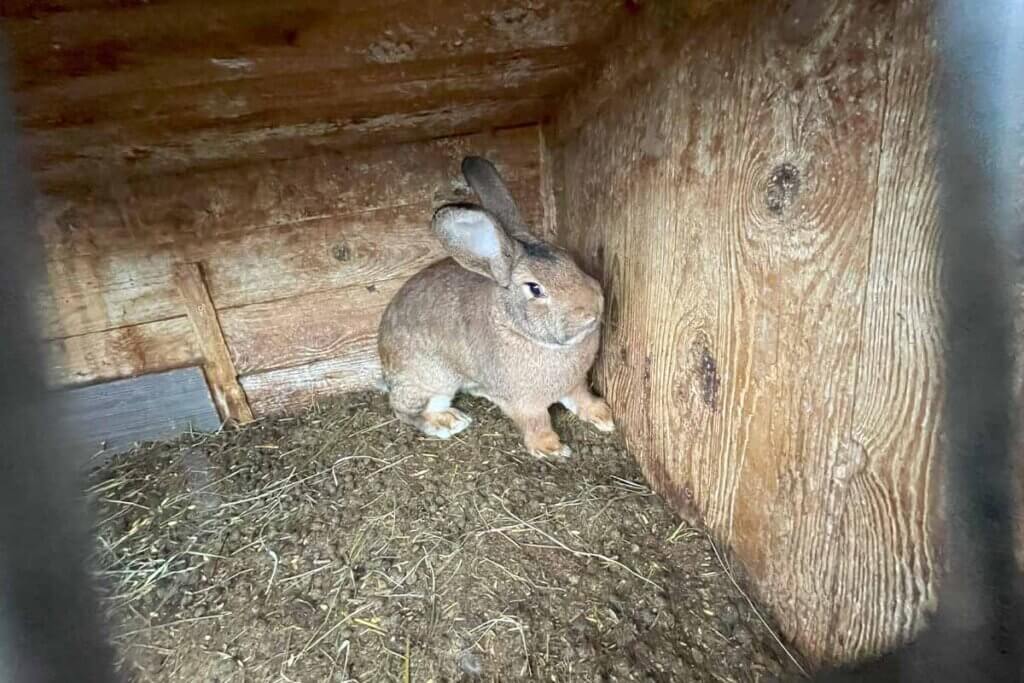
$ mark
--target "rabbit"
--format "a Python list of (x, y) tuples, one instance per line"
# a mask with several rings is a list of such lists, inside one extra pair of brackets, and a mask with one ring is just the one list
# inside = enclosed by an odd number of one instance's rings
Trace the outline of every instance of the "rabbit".
[(385, 387), (397, 418), (433, 437), (447, 439), (466, 429), (473, 420), (450, 404), (458, 391), (482, 397), (494, 404), (518, 426), (526, 451), (538, 458), (570, 457), (572, 452), (553, 430), (548, 408), (557, 402), (602, 432), (614, 432), (615, 425), (609, 404), (592, 393), (586, 380), (599, 348), (604, 299), (600, 283), (582, 271), (566, 252), (537, 238), (525, 225), (512, 196), (494, 165), (483, 157), (469, 156), (462, 161), (461, 171), (483, 205), (449, 204), (434, 211), (431, 227), (451, 257), (423, 269), (404, 284), (385, 308), (379, 328), (378, 345)]

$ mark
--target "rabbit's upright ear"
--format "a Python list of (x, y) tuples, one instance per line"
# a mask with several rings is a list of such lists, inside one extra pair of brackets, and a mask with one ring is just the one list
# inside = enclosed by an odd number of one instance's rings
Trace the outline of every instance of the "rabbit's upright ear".
[(510, 282), (512, 269), (518, 245), (514, 243), (488, 212), (472, 207), (449, 205), (436, 210), (433, 219), (433, 229), (450, 255), (463, 267), (493, 280), (502, 287), (507, 287)]
[(490, 161), (478, 156), (468, 156), (462, 161), (461, 170), (466, 180), (479, 197), (484, 208), (496, 216), (504, 228), (512, 238), (525, 243), (533, 243), (538, 241), (529, 229), (521, 216), (516, 203), (496, 168)]

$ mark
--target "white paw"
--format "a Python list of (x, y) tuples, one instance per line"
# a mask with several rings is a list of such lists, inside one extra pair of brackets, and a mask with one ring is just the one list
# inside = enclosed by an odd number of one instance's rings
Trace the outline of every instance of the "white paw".
[(572, 456), (572, 449), (568, 446), (563, 444), (556, 449), (550, 451), (536, 448), (528, 451), (534, 457), (538, 459), (558, 458), (567, 459)]
[(449, 408), (443, 411), (423, 416), (422, 431), (429, 436), (441, 439), (449, 439), (467, 429), (472, 424), (472, 418), (455, 408)]

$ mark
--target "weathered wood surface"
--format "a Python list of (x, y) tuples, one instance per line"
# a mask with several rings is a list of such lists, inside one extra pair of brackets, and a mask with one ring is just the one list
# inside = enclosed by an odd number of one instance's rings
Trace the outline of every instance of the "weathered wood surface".
[(86, 463), (93, 456), (101, 452), (105, 456), (130, 448), (134, 443), (168, 439), (190, 430), (209, 431), (218, 429), (221, 423), (200, 370), (195, 367), (60, 391), (56, 396), (61, 405), (61, 430), (70, 443), (69, 450)]
[(358, 146), (471, 132), (494, 126), (509, 126), (537, 122), (581, 72), (586, 59), (627, 14), (618, 0), (394, 0), (363, 5), (316, 0), (284, 3), (234, 0), (212, 4), (185, 0), (146, 3), (17, 3), (0, 6), (0, 22), (12, 45), (17, 102), (42, 185), (50, 189), (112, 175), (119, 177), (233, 164), (257, 156), (277, 158), (306, 156), (311, 146)]
[(821, 3), (753, 3), (700, 17), (652, 15), (631, 35), (649, 50), (621, 66), (609, 61), (602, 82), (621, 85), (611, 96), (584, 85), (568, 99), (553, 156), (560, 211), (559, 238), (607, 285), (608, 309), (606, 339), (597, 374), (632, 449), (656, 488), (688, 516), (701, 519), (732, 549), (791, 640), (815, 662), (846, 660), (875, 653), (915, 633), (931, 600), (936, 567), (929, 531), (940, 400), (933, 167), (926, 123), (930, 69), (926, 2), (867, 4), (832, 1)]
[(361, 285), (224, 310), (221, 315), (224, 332), (238, 371), (242, 375), (265, 370), (296, 366), (343, 355), (349, 347), (360, 347), (376, 339), (378, 325), (386, 305), (405, 279), (394, 279), (365, 286)]
[(202, 269), (197, 263), (177, 264), (174, 271), (174, 281), (202, 352), (204, 374), (214, 402), (222, 419), (244, 424), (253, 421), (253, 415), (241, 386), (221, 328), (217, 313), (204, 280)]
[(202, 260), (213, 299), (218, 309), (284, 298), (310, 292), (409, 276), (440, 257), (441, 251), (429, 229), (431, 204), (420, 204), (347, 216), (318, 219), (212, 241), (201, 251), (189, 244), (155, 249), (149, 253), (129, 253), (51, 261), (51, 287), (55, 289), (56, 311), (44, 304), (50, 336), (70, 336), (172, 317), (181, 314), (172, 277), (175, 264), (195, 258)]
[(475, 152), (495, 159), (514, 193), (523, 197), (536, 219), (537, 204), (530, 199), (536, 192), (539, 162), (535, 127), (529, 126), (497, 132), (332, 152), (324, 151), (302, 158), (269, 162), (255, 158), (232, 168), (115, 181), (89, 192), (69, 192), (42, 200), (40, 230), (52, 260), (81, 256), (102, 256), (142, 250), (149, 254), (157, 246), (193, 247), (197, 252), (205, 249), (208, 241), (304, 221), (365, 213), (375, 210), (449, 199), (468, 192), (458, 172), (463, 155)]
[(162, 177), (119, 186), (105, 195), (46, 206), (41, 229), (48, 249), (51, 293), (43, 292), (40, 299), (48, 337), (65, 337), (169, 318), (181, 314), (170, 273), (175, 263), (202, 261), (217, 308), (240, 306), (318, 291), (408, 276), (439, 257), (440, 249), (429, 228), (430, 213), (437, 203), (469, 195), (459, 176), (459, 162), (470, 150), (495, 159), (531, 221), (541, 222), (536, 128), (532, 127), (495, 134), (449, 139), (272, 164), (259, 164), (185, 177)]
[(49, 381), (53, 387), (93, 384), (100, 382), (175, 369), (199, 364), (202, 358), (192, 326), (186, 316), (173, 318), (54, 340), (47, 342), (50, 374)]
[(254, 412), (259, 416), (276, 413), (294, 411), (308, 406), (322, 398), (349, 392), (373, 389), (380, 376), (380, 366), (375, 338), (347, 345), (343, 352), (334, 357), (300, 366), (283, 368), (241, 377), (241, 382), (248, 396)]

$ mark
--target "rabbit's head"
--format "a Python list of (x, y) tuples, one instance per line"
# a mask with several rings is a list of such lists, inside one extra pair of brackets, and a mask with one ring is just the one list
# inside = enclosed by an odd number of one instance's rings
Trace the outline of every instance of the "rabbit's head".
[(462, 164), (463, 174), (481, 200), (483, 208), (461, 204), (442, 207), (434, 214), (433, 228), (449, 253), (462, 267), (487, 277), (493, 284), (497, 323), (506, 321), (519, 333), (542, 345), (560, 347), (572, 346), (590, 334), (600, 325), (604, 302), (600, 284), (580, 269), (568, 253), (537, 238), (526, 226), (511, 195), (494, 166), (481, 157), (467, 157)]

